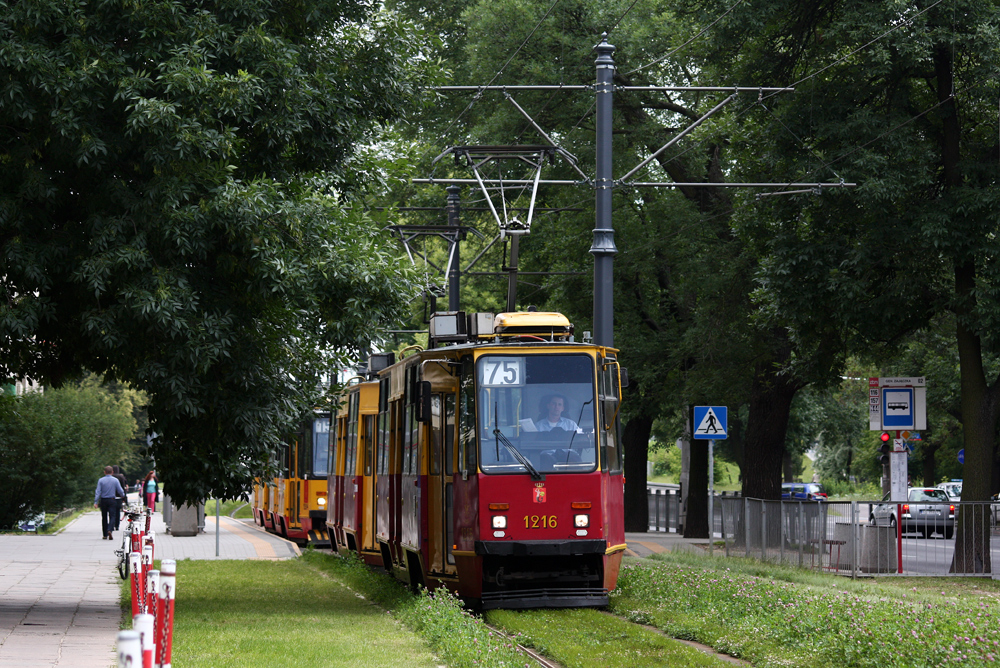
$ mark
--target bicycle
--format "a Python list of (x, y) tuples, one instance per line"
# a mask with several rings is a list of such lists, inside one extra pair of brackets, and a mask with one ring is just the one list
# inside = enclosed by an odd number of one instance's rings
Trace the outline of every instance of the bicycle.
[(129, 560), (128, 556), (131, 551), (131, 545), (132, 527), (145, 513), (144, 509), (136, 504), (128, 506), (125, 510), (124, 513), (127, 518), (126, 530), (122, 532), (122, 547), (114, 551), (118, 558), (117, 568), (122, 580), (128, 579), (130, 570)]

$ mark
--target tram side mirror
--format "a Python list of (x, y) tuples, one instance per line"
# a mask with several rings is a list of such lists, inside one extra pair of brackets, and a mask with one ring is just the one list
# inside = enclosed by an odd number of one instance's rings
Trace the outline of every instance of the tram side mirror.
[(432, 394), (430, 381), (421, 381), (417, 383), (417, 391), (416, 420), (422, 423), (427, 423), (431, 421), (431, 402)]
[(620, 383), (622, 388), (627, 388), (629, 385), (629, 381), (628, 372), (626, 368), (620, 368), (620, 375), (621, 379)]

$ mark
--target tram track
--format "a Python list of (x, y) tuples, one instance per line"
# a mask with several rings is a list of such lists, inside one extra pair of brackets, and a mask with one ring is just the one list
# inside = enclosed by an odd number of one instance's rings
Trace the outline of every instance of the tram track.
[(537, 664), (543, 668), (562, 668), (561, 664), (551, 660), (534, 650), (519, 643), (505, 631), (497, 626), (489, 624), (484, 621), (483, 625), (494, 633), (507, 639), (515, 646), (517, 650), (534, 660)]
[[(646, 632), (654, 634), (673, 642), (684, 645), (708, 658), (718, 661), (720, 666), (724, 665), (737, 666), (750, 666), (748, 661), (719, 652), (710, 646), (698, 642), (671, 637), (660, 629), (650, 625), (625, 620), (606, 610), (598, 610), (600, 614), (613, 618), (630, 626), (641, 628)], [(517, 642), (515, 637), (508, 631), (493, 624), (487, 623), (484, 618), (482, 624), (495, 634), (505, 639), (526, 656), (531, 658), (537, 665), (543, 668), (563, 668), (561, 664), (545, 656), (533, 649)], [(570, 635), (581, 634), (586, 624), (566, 627), (565, 632)], [(584, 643), (580, 643), (579, 650), (586, 652)]]

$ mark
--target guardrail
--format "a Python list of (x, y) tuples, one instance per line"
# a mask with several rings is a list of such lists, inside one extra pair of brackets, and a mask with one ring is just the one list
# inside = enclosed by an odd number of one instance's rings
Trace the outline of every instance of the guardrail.
[[(677, 533), (682, 531), (682, 521), (680, 489), (678, 485), (650, 483), (647, 487), (648, 521), (648, 530), (652, 532), (662, 532)], [(713, 536), (722, 536), (722, 510), (719, 500), (734, 498), (739, 497), (739, 492), (715, 494)]]
[(992, 572), (994, 562), (1000, 569), (1000, 532), (997, 528), (1000, 506), (985, 502), (889, 504), (878, 502), (838, 502), (772, 501), (726, 497), (716, 500), (722, 511), (722, 532), (726, 556), (740, 556), (853, 576), (872, 575), (935, 576), (986, 576)]

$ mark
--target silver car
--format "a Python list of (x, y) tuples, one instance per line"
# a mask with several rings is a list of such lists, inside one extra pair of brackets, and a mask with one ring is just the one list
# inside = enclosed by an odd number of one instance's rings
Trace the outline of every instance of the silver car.
[(900, 504), (890, 502), (888, 492), (880, 503), (873, 505), (870, 512), (869, 522), (874, 525), (886, 525), (895, 527), (898, 521), (904, 534), (914, 532), (926, 537), (939, 532), (947, 539), (952, 538), (954, 531), (955, 505), (944, 490), (933, 488), (920, 487), (907, 489), (908, 502)]

